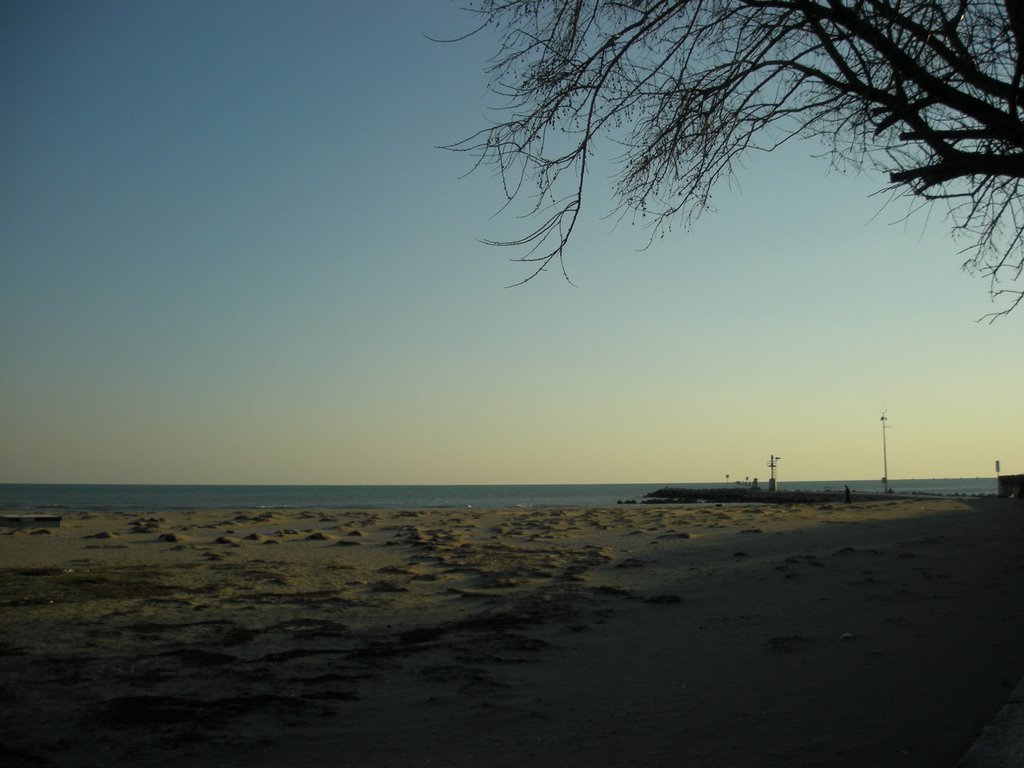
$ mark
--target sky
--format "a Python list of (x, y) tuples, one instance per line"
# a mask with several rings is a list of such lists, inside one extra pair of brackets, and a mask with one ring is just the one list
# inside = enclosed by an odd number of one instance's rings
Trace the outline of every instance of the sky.
[(835, 172), (809, 143), (747, 158), (735, 181), (716, 190), (713, 212), (648, 244), (648, 230), (607, 218), (613, 166), (597, 159), (583, 221), (565, 257), (572, 285), (556, 269), (513, 289), (529, 270), (509, 251), (480, 242), (524, 232), (530, 222), (500, 211), (501, 183), (487, 170), (470, 173), (470, 157), (438, 149), (488, 125), (495, 115), (484, 69), (495, 42), (485, 34), (457, 44), (431, 42), (468, 31), (473, 21), (450, 0), (46, 2), (11, 0), (0, 5), (0, 473), (0, 482), (299, 484), (664, 483), (767, 477), (769, 456), (778, 455), (780, 480), (874, 479), (883, 476), (882, 412), (890, 478), (973, 477), (1024, 471), (1023, 357), (1024, 309), (993, 324), (976, 321), (993, 309), (986, 280), (965, 274), (941, 210), (906, 217), (906, 204), (878, 196), (879, 177)]

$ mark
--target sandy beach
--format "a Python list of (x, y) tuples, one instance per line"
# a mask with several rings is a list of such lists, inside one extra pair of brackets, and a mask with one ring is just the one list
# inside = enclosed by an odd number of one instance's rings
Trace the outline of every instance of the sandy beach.
[(0, 762), (7, 766), (595, 766), (955, 766), (1024, 673), (1024, 505), (1000, 499), (880, 499), (851, 505), (622, 505), (606, 508), (483, 510), (233, 510), (128, 514), (65, 511), (60, 528), (0, 528)]

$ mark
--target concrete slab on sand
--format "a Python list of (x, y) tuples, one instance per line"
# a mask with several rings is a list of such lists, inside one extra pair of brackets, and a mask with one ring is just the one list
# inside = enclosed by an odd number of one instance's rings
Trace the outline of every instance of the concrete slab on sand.
[(997, 714), (992, 723), (984, 728), (979, 738), (960, 762), (956, 768), (1019, 768), (1024, 765), (1024, 680), (1021, 680), (1011, 695), (1007, 703)]

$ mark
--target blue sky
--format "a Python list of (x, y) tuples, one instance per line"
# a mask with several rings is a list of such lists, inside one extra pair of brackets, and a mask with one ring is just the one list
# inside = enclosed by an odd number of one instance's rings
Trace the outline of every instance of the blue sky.
[(1015, 394), (1023, 378), (1021, 313), (990, 325), (974, 321), (991, 310), (986, 281), (960, 273), (958, 251), (938, 210), (903, 221), (906, 204), (874, 196), (879, 178), (830, 172), (818, 146), (801, 144), (749, 159), (738, 180), (715, 194), (716, 212), (645, 247), (647, 230), (606, 219), (612, 165), (596, 163), (589, 208), (566, 260), (575, 288), (553, 271), (518, 289), (505, 288), (527, 274), (506, 252), (478, 242), (522, 232), (529, 222), (495, 214), (502, 202), (500, 183), (485, 170), (465, 177), (470, 158), (437, 149), (487, 124), (492, 106), (483, 70), (493, 42), (482, 36), (456, 45), (429, 41), (466, 30), (472, 21), (449, 1), (8, 3), (0, 7), (0, 160), (0, 482), (423, 483), (667, 482), (764, 475), (769, 454), (782, 455), (780, 477), (796, 480), (881, 477), (880, 410), (888, 409), (891, 477), (989, 476), (998, 457), (1005, 471), (1024, 471), (1024, 423)]

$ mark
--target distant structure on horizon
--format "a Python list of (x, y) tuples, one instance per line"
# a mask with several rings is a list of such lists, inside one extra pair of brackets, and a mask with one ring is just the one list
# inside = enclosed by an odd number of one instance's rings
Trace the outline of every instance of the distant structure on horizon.
[(775, 471), (776, 472), (777, 462), (782, 458), (774, 455), (771, 455), (767, 466), (771, 469), (771, 475), (769, 480), (768, 491), (773, 492), (777, 490), (777, 483)]

